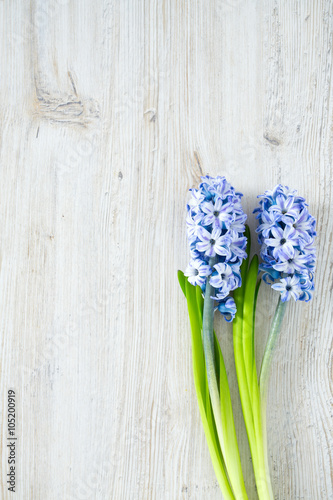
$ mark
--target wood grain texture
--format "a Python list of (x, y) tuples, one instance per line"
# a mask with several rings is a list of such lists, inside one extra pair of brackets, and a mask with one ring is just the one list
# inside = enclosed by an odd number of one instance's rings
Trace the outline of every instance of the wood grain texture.
[[(275, 357), (270, 387), (268, 422), (270, 460), (275, 498), (283, 500), (333, 500), (332, 457), (332, 219), (333, 88), (332, 79), (333, 5), (329, 0), (211, 0), (142, 0), (79, 0), (1, 0), (0, 5), (0, 190), (1, 460), (1, 499), (12, 498), (7, 490), (6, 395), (9, 387), (17, 391), (17, 500), (164, 500), (221, 498), (201, 426), (192, 379), (190, 335), (186, 306), (176, 280), (176, 270), (185, 268), (188, 256), (184, 219), (184, 206), (187, 190), (198, 183), (201, 173), (224, 174), (244, 196), (244, 206), (249, 215), (256, 205), (256, 195), (280, 182), (297, 188), (318, 220), (318, 268), (314, 300), (309, 304), (290, 304)], [(251, 499), (256, 498), (253, 474), (237, 392), (230, 326), (219, 320), (217, 328), (232, 389), (241, 454)], [(260, 359), (277, 297), (270, 288), (261, 287), (258, 312), (257, 355)], [(249, 216), (250, 227), (255, 228), (254, 216)]]

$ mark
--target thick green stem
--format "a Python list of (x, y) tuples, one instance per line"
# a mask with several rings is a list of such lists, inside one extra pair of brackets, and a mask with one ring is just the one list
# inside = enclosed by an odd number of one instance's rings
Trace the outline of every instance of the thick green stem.
[(271, 487), (269, 475), (266, 474), (264, 450), (261, 421), (260, 398), (255, 361), (254, 342), (255, 316), (256, 301), (258, 289), (257, 283), (258, 265), (258, 257), (254, 256), (247, 271), (242, 270), (243, 283), (241, 288), (235, 291), (234, 295), (237, 306), (237, 314), (235, 319), (233, 328), (234, 332), (234, 351), (239, 390), (245, 424), (247, 432), (252, 459), (259, 500), (273, 500), (273, 495)]
[[(214, 303), (215, 289), (209, 284), (209, 276), (206, 281), (206, 286), (203, 313), (203, 343), (206, 367), (209, 392), (217, 431), (218, 436), (222, 453), (226, 466), (227, 471), (233, 491), (237, 500), (246, 500), (248, 499), (241, 470), (239, 451), (235, 449), (229, 450), (225, 440), (229, 437), (225, 435), (222, 420), (221, 404), (217, 376), (216, 376), (214, 344), (214, 333), (213, 329), (214, 317)], [(209, 263), (212, 268), (216, 262), (216, 258), (211, 258)], [(237, 452), (239, 456), (235, 459)]]
[(266, 413), (267, 409), (267, 396), (269, 380), (270, 376), (271, 364), (277, 341), (281, 328), (286, 308), (287, 302), (282, 302), (280, 296), (267, 341), (262, 363), (259, 382), (260, 392), (261, 420), (262, 418), (262, 435), (264, 451), (265, 463), (266, 477), (270, 478), (269, 469), (267, 442)]
[[(224, 448), (223, 431), (222, 432), (220, 400), (217, 379), (215, 369), (214, 338), (213, 330), (214, 310), (214, 301), (211, 297), (215, 294), (213, 287), (209, 284), (209, 277), (207, 281), (205, 293), (203, 315), (203, 343), (207, 374), (208, 384), (213, 410), (217, 429), (223, 454)], [(211, 266), (215, 264), (210, 262)]]

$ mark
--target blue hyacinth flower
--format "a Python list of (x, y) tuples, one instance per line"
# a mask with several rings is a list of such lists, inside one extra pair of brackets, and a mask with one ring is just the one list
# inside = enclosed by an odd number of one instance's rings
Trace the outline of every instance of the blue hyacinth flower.
[[(235, 318), (236, 308), (235, 304), (229, 293), (241, 285), (240, 266), (246, 255), (246, 237), (244, 237), (246, 216), (242, 208), (241, 202), (242, 194), (236, 192), (223, 176), (212, 177), (207, 175), (201, 178), (201, 182), (198, 189), (190, 189), (190, 198), (187, 204), (187, 234), (190, 247), (191, 261), (184, 274), (188, 277), (191, 284), (199, 285), (205, 294), (207, 276), (211, 276), (209, 282), (215, 289), (215, 295), (216, 307), (228, 322)], [(214, 268), (209, 267), (209, 260), (214, 258)]]
[(284, 303), (292, 298), (296, 300), (307, 301), (311, 299), (314, 286), (314, 277), (316, 256), (314, 244), (316, 220), (309, 213), (304, 198), (297, 196), (297, 192), (279, 184), (271, 191), (266, 191), (264, 195), (260, 195), (259, 207), (254, 211), (258, 220), (258, 226), (256, 230), (261, 248), (260, 254), (262, 259), (260, 269), (263, 273), (263, 281), (271, 284), (273, 288), (281, 293), (281, 299)]

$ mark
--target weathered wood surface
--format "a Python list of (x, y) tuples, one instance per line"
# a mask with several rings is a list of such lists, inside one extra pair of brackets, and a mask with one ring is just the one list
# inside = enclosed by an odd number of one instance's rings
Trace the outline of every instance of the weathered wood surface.
[[(185, 303), (176, 280), (176, 270), (185, 268), (188, 256), (184, 222), (184, 206), (187, 189), (197, 184), (201, 173), (224, 174), (244, 195), (244, 205), (249, 214), (255, 206), (257, 194), (281, 182), (296, 188), (306, 197), (318, 222), (318, 268), (315, 297), (310, 304), (291, 304), (275, 357), (270, 388), (268, 423), (270, 458), (275, 496), (282, 500), (332, 500), (332, 339), (331, 318), (332, 256), (332, 171), (333, 115), (332, 58), (333, 5), (331, 1), (161, 0), (79, 0), (1, 0), (0, 5), (1, 46), (0, 71), (0, 228), (1, 419), (1, 499), (13, 498), (7, 490), (6, 395), (9, 387), (17, 391), (17, 500), (109, 499), (116, 500), (221, 499), (202, 430), (192, 381), (189, 325)], [(267, 287), (261, 287), (258, 317), (257, 353), (260, 357), (277, 296)], [(239, 410), (232, 354), (231, 328), (221, 321), (218, 326), (233, 394), (235, 408)], [(255, 498), (253, 475), (242, 420), (237, 418), (241, 452), (251, 498)]]

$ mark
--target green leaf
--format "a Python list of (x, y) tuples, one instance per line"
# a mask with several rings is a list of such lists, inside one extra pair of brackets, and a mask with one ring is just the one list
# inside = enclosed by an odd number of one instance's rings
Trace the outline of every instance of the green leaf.
[[(261, 426), (260, 419), (260, 407), (259, 390), (255, 358), (254, 333), (254, 318), (257, 289), (257, 282), (259, 262), (258, 256), (254, 255), (250, 264), (247, 277), (244, 297), (243, 314), (243, 328), (242, 332), (243, 340), (243, 354), (248, 388), (252, 409), (254, 427), (254, 431), (258, 455), (260, 456), (261, 452), (260, 443)], [(254, 466), (257, 464), (254, 461)]]
[(233, 414), (229, 385), (222, 352), (217, 338), (214, 331), (215, 348), (216, 358), (217, 372), (219, 376), (219, 383), (222, 421), (224, 441), (226, 450), (225, 460), (230, 479), (236, 498), (240, 498), (247, 499), (247, 494), (245, 488), (239, 451)]
[(209, 421), (207, 417), (203, 402), (200, 394), (199, 396), (197, 391), (197, 398), (202, 422), (211, 458), (214, 470), (222, 492), (223, 496), (226, 500), (236, 500), (229, 483), (224, 464), (216, 437), (216, 429), (214, 433), (212, 421)]
[(255, 288), (253, 300), (253, 308), (252, 312), (253, 316), (252, 323), (252, 350), (253, 348), (252, 356), (253, 360), (252, 373), (252, 377), (249, 381), (252, 393), (253, 407), (253, 416), (255, 424), (255, 428), (257, 444), (258, 455), (261, 456), (263, 455), (263, 438), (262, 431), (261, 410), (260, 395), (260, 391), (256, 366), (255, 357), (255, 316), (258, 293), (260, 288), (261, 280), (259, 280)]
[(206, 386), (205, 381), (206, 375), (204, 354), (201, 335), (202, 323), (200, 313), (197, 306), (196, 291), (195, 287), (186, 280), (185, 283), (186, 296), (191, 328), (192, 336), (191, 335), (192, 343), (193, 371), (195, 384), (199, 387), (200, 391), (203, 396), (203, 400), (205, 400)]
[(246, 375), (248, 383), (248, 388), (252, 405), (253, 405), (253, 400), (255, 387), (252, 387), (253, 375), (253, 370), (256, 370), (254, 355), (254, 315), (255, 305), (256, 289), (259, 263), (257, 255), (254, 255), (252, 259), (248, 270), (245, 288), (243, 310), (243, 317), (242, 340), (243, 353)]
[(247, 243), (246, 250), (247, 255), (246, 259), (244, 259), (240, 268), (242, 283), (241, 287), (237, 288), (234, 292), (233, 296), (236, 303), (237, 308), (237, 312), (242, 318), (243, 309), (242, 305), (243, 305), (245, 289), (246, 279), (248, 268), (250, 255), (251, 243), (251, 236), (250, 231), (248, 225), (246, 225), (245, 230), (245, 235), (247, 239)]
[[(247, 257), (243, 262), (241, 268), (242, 285), (234, 291), (234, 298), (237, 308), (237, 312), (233, 324), (233, 338), (235, 365), (236, 370), (240, 397), (245, 425), (248, 437), (252, 457), (254, 463), (258, 457), (255, 435), (255, 425), (252, 404), (252, 383), (249, 388), (247, 369), (249, 361), (245, 362), (244, 355), (244, 341), (243, 328), (246, 321), (244, 309), (246, 287), (250, 270), (248, 266), (249, 260), (251, 240), (248, 226), (246, 226), (247, 248)], [(252, 359), (252, 332), (249, 340), (247, 339), (251, 346), (250, 357)], [(253, 263), (250, 281), (253, 272)], [(252, 381), (252, 370), (251, 372), (251, 383)], [(250, 365), (252, 369), (251, 361)]]
[(201, 320), (201, 324), (202, 324), (203, 316), (203, 312), (204, 300), (201, 288), (198, 285), (196, 288), (196, 296), (198, 312), (200, 316)]
[(260, 500), (264, 499), (271, 498), (269, 476), (267, 479), (265, 468), (265, 460), (263, 444), (260, 399), (258, 380), (255, 359), (255, 346), (254, 342), (255, 322), (255, 310), (259, 287), (257, 283), (258, 269), (258, 257), (256, 254), (252, 259), (249, 267), (241, 269), (242, 281), (242, 287), (236, 291), (234, 295), (237, 308), (237, 313), (233, 324), (234, 338), (234, 351), (239, 390), (242, 405), (243, 413), (252, 459), (258, 494)]
[(255, 381), (259, 386), (255, 360), (255, 320), (257, 301), (258, 295), (261, 283), (262, 282), (260, 278), (259, 277), (259, 281), (257, 282), (254, 299), (253, 314), (253, 354), (254, 364), (255, 370), (253, 370), (253, 384)]
[(191, 328), (192, 360), (194, 381), (199, 409), (204, 430), (214, 470), (222, 492), (226, 500), (236, 500), (230, 486), (225, 467), (217, 435), (216, 427), (210, 401), (204, 356), (201, 333), (202, 327), (202, 317), (203, 301), (201, 289), (190, 284), (181, 271), (178, 271), (178, 277), (179, 283), (187, 300), (188, 311), (190, 320)]
[(177, 277), (178, 275), (178, 280), (181, 288), (186, 298), (185, 280), (186, 281), (184, 274), (181, 270), (178, 270)]

